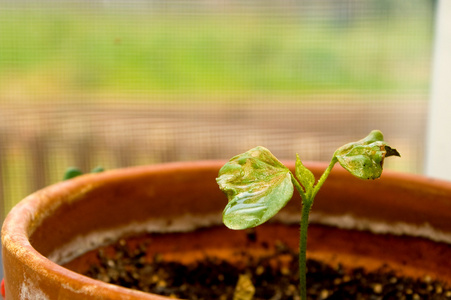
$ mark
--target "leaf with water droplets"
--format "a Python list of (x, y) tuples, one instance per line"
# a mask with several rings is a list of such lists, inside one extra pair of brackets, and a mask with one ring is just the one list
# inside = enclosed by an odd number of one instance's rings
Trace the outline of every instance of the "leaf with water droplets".
[(227, 196), (229, 201), (223, 212), (223, 221), (226, 226), (232, 229), (243, 229), (257, 226), (265, 222), (277, 213), (291, 199), (294, 189), (291, 180), (291, 173), (288, 168), (278, 161), (276, 157), (267, 149), (263, 147), (257, 147), (234, 157), (222, 167), (217, 178), (217, 182), (220, 188)]

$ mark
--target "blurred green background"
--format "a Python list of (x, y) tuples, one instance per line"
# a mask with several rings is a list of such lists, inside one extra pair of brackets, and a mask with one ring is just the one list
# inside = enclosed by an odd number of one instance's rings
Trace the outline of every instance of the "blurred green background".
[(424, 92), (429, 86), (428, 61), (430, 56), (433, 1), (365, 1), (334, 4), (330, 1), (323, 1), (323, 6), (318, 8), (303, 0), (299, 6), (283, 1), (271, 6), (269, 2), (253, 1), (247, 8), (232, 0), (228, 6), (222, 2), (203, 3), (199, 1), (164, 4), (149, 7), (145, 3), (89, 2), (24, 2), (20, 5), (6, 2), (0, 10), (0, 91), (2, 99), (18, 90), (25, 95), (79, 93), (190, 93), (199, 94), (231, 91), (250, 93), (255, 92), (324, 94), (351, 90), (355, 93)]
[(257, 145), (268, 146), (280, 159), (293, 159), (296, 151), (305, 160), (327, 160), (337, 147), (367, 135), (370, 130), (377, 128), (385, 133), (390, 143), (400, 150), (403, 159), (387, 163), (386, 168), (421, 174), (432, 57), (435, 1), (429, 0), (317, 0), (169, 1), (5, 0), (0, 0), (0, 202), (3, 216), (17, 202), (32, 191), (60, 180), (66, 168), (75, 165), (86, 171), (98, 165), (110, 168), (170, 161), (206, 159), (226, 159)]

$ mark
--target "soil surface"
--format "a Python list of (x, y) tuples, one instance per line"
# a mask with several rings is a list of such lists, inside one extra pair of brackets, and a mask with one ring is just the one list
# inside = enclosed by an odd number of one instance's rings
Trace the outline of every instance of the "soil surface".
[[(277, 300), (300, 299), (298, 295), (299, 280), (298, 265), (298, 254), (282, 243), (277, 243), (272, 254), (256, 258), (248, 255), (244, 252), (240, 253), (241, 259), (237, 262), (232, 263), (217, 257), (207, 256), (203, 259), (187, 263), (167, 260), (157, 253), (149, 259), (146, 244), (131, 248), (124, 239), (109, 248), (100, 248), (96, 253), (98, 263), (92, 265), (84, 274), (90, 277), (125, 287), (175, 298), (197, 300), (227, 299), (242, 300)], [(365, 272), (362, 268), (354, 269), (345, 269), (341, 264), (334, 267), (309, 258), (308, 263), (307, 283), (309, 299), (451, 299), (451, 287), (427, 277), (420, 279), (398, 276), (386, 266), (371, 272)]]

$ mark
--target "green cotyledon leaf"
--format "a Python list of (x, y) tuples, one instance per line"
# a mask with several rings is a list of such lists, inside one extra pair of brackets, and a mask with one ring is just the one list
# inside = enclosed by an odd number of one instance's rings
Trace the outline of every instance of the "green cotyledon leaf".
[(401, 156), (397, 150), (390, 147), (384, 142), (382, 132), (375, 130), (362, 140), (344, 145), (335, 151), (334, 156), (338, 161), (342, 167), (349, 171), (352, 175), (362, 179), (375, 179), (380, 177), (382, 173), (384, 158), (390, 156)]
[(278, 161), (276, 157), (267, 149), (259, 146), (239, 155), (235, 156), (220, 169), (217, 181), (220, 188), (228, 197), (228, 203), (223, 212), (223, 221), (226, 226), (232, 229), (244, 229), (257, 226), (265, 222), (277, 213), (291, 199), (294, 189), (291, 179), (291, 174), (288, 168)]

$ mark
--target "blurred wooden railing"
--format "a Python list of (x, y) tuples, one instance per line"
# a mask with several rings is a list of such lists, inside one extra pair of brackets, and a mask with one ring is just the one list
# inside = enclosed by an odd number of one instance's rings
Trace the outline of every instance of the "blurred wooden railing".
[(154, 101), (150, 103), (138, 101), (121, 104), (96, 102), (21, 105), (17, 104), (0, 105), (0, 207), (3, 213), (24, 196), (51, 183), (61, 180), (65, 169), (70, 166), (76, 166), (87, 172), (98, 164), (108, 169), (129, 166), (174, 161), (217, 159), (227, 159), (258, 145), (266, 146), (280, 159), (293, 159), (298, 152), (304, 160), (329, 160), (334, 150), (343, 144), (364, 137), (371, 129), (383, 130), (388, 141), (400, 150), (403, 159), (393, 160), (386, 167), (417, 173), (422, 171), (424, 131), (426, 119), (426, 102), (420, 99), (412, 99), (370, 101), (333, 99), (329, 101), (319, 100), (299, 101), (295, 99), (280, 101), (203, 101)]

